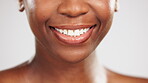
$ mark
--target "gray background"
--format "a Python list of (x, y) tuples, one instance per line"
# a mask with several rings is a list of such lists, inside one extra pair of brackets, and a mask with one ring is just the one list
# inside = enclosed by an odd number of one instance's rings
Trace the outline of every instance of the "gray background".
[[(102, 63), (105, 66), (110, 69), (114, 71), (119, 73), (128, 75), (141, 77), (148, 78), (148, 36), (148, 20), (148, 4), (147, 6), (148, 0), (119, 0), (120, 2), (120, 8), (119, 12), (115, 14), (114, 22), (110, 31), (97, 49), (97, 53)], [(18, 0), (0, 0), (0, 70), (2, 70), (13, 67), (31, 58), (34, 54), (34, 38), (32, 32), (30, 31), (26, 16), (25, 17), (25, 12), (22, 13), (18, 12), (18, 4), (15, 2)]]

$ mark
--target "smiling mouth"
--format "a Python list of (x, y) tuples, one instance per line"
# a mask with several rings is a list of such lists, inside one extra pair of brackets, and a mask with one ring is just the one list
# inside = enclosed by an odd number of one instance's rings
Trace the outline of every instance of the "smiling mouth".
[(89, 39), (93, 30), (96, 26), (96, 24), (92, 25), (84, 25), (70, 26), (49, 26), (49, 27), (54, 34), (56, 38), (62, 42), (66, 43), (67, 44), (79, 44), (84, 42)]

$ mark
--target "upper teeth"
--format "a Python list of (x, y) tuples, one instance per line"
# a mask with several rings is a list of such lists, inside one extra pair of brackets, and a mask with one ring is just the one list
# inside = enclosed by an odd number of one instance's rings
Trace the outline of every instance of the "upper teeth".
[(55, 28), (55, 30), (56, 30), (61, 33), (69, 36), (73, 36), (74, 37), (79, 36), (85, 33), (89, 30), (89, 28), (81, 29), (72, 30), (62, 29)]

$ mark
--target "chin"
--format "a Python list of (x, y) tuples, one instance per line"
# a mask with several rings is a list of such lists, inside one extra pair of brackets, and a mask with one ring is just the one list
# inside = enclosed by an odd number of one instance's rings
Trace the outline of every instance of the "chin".
[(90, 51), (86, 50), (88, 51), (84, 50), (73, 50), (71, 51), (67, 51), (59, 52), (61, 53), (57, 55), (61, 60), (68, 63), (72, 63), (72, 64), (81, 62), (87, 58), (92, 52), (89, 50)]

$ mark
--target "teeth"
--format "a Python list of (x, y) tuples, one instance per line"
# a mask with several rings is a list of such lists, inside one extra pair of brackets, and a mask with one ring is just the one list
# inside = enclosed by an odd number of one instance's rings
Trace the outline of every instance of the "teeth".
[(68, 30), (68, 34), (65, 35), (73, 36), (74, 34), (73, 30)]
[(82, 28), (80, 31), (80, 34), (83, 34), (84, 33)]
[(65, 28), (64, 30), (64, 34), (66, 35), (67, 34), (67, 30)]
[(74, 37), (79, 36), (85, 33), (89, 30), (89, 28), (81, 29), (72, 30), (62, 29), (55, 28), (55, 30), (56, 30), (61, 33), (66, 35)]
[(74, 33), (75, 36), (80, 36), (80, 31), (78, 29), (74, 31), (75, 35)]

